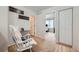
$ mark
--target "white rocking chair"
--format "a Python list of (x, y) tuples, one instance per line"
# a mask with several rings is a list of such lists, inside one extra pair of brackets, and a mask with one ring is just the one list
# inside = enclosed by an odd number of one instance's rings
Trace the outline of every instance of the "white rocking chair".
[(32, 37), (31, 39), (29, 34), (28, 34), (24, 36), (25, 39), (27, 35), (27, 39), (23, 40), (22, 39), (22, 35), (21, 34), (14, 26), (10, 25), (9, 27), (12, 34), (10, 35), (12, 35), (12, 39), (13, 39), (16, 45), (17, 51), (21, 52), (22, 51), (29, 49), (31, 50), (29, 51), (33, 51), (31, 49), (33, 44), (32, 39)]

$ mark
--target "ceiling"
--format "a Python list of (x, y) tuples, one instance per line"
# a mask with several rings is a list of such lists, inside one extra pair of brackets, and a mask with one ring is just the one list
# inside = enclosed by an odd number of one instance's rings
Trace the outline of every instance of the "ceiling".
[(26, 6), (26, 8), (28, 8), (37, 13), (41, 11), (42, 10), (52, 7), (53, 6)]

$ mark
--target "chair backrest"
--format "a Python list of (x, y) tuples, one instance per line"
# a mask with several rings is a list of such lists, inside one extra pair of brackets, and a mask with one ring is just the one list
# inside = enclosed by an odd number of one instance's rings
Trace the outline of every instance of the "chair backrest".
[(16, 43), (17, 47), (19, 47), (18, 44), (18, 43), (22, 42), (21, 36), (22, 37), (21, 33), (12, 25), (9, 25), (9, 29), (11, 34), (11, 36), (14, 42)]
[(28, 39), (24, 41), (22, 41), (22, 35), (21, 34), (14, 26), (10, 25), (9, 24), (9, 28), (12, 36), (11, 36), (13, 39), (16, 45), (17, 52), (18, 51), (23, 51), (27, 49), (31, 49), (32, 47), (32, 40), (29, 36), (31, 35), (28, 34), (24, 36), (26, 37), (27, 36), (29, 37), (25, 39)]

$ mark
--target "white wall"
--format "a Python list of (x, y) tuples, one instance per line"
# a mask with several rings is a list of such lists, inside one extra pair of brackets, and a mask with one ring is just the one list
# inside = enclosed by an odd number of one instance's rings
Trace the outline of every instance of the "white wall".
[(45, 33), (45, 21), (44, 14), (39, 14), (41, 15), (37, 15), (35, 19), (35, 35), (40, 36), (42, 36), (43, 37)]
[(19, 19), (18, 23), (19, 27), (19, 29), (23, 27), (25, 30), (29, 30), (29, 21), (27, 20), (23, 20)]
[(31, 10), (25, 7), (21, 6), (12, 6), (14, 7), (24, 11), (24, 15), (27, 16), (32, 16), (36, 15), (35, 12), (34, 12)]
[[(9, 23), (10, 25), (14, 25), (19, 31), (21, 27), (24, 27), (25, 30), (29, 30), (29, 21), (20, 19), (18, 19), (18, 14), (17, 13), (9, 12)], [(24, 16), (35, 16), (35, 13), (32, 11), (22, 6), (13, 6), (16, 8), (24, 11)]]
[(79, 7), (74, 7), (73, 10), (73, 48), (75, 48), (79, 50)]
[(18, 19), (18, 14), (17, 13), (9, 12), (9, 25), (14, 25), (19, 31), (21, 27), (22, 29), (22, 26), (25, 30), (29, 30), (29, 21), (28, 20)]
[(8, 39), (8, 7), (6, 6), (0, 6), (0, 51), (4, 51), (4, 47), (7, 51), (8, 49), (7, 45)]

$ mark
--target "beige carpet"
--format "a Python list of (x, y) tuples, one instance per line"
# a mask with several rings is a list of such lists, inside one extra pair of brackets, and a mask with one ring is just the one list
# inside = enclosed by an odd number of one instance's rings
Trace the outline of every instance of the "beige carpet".
[(42, 39), (34, 37), (34, 38), (38, 44), (35, 46), (33, 46), (32, 50), (35, 52), (69, 52), (76, 51), (71, 48), (73, 47), (64, 46), (66, 45), (56, 44), (56, 41), (55, 34), (51, 33), (47, 33), (44, 37), (46, 39)]

